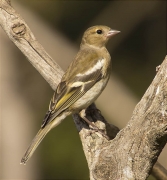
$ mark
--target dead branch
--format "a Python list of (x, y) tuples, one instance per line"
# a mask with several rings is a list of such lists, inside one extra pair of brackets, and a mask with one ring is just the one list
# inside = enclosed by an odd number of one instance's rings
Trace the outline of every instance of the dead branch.
[[(167, 135), (167, 57), (161, 65), (156, 76), (141, 100), (135, 108), (130, 121), (125, 128), (120, 131), (117, 127), (108, 123), (103, 117), (98, 109), (92, 104), (87, 110), (87, 117), (96, 124), (99, 128), (104, 130), (110, 138), (112, 140), (107, 141), (103, 136), (89, 128), (88, 125), (83, 122), (77, 114), (73, 115), (76, 126), (79, 132), (83, 147), (90, 171), (90, 180), (103, 180), (110, 179), (115, 180), (122, 179), (135, 180), (133, 179), (144, 180), (149, 176), (153, 166), (166, 143)], [(10, 6), (10, 1), (0, 0), (0, 24), (8, 36), (23, 53), (50, 85), (55, 90), (63, 74), (63, 72), (59, 66), (52, 59), (46, 52), (36, 39), (28, 26), (18, 13)]]

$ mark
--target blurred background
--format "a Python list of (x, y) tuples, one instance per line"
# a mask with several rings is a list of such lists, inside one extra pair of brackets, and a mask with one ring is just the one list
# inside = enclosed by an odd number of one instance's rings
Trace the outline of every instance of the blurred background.
[[(12, 0), (12, 5), (23, 17), (38, 40), (55, 61), (65, 70), (73, 59), (78, 51), (83, 32), (89, 27), (93, 25), (106, 25), (114, 29), (122, 31), (121, 33), (110, 40), (107, 47), (112, 56), (112, 62), (113, 66), (109, 83), (105, 90), (96, 102), (97, 106), (108, 121), (121, 129), (126, 125), (130, 118), (134, 108), (137, 103), (141, 98), (156, 74), (156, 66), (160, 65), (164, 59), (166, 54), (166, 1), (78, 1), (16, 0)], [(26, 58), (8, 38), (0, 27), (0, 34), (1, 90), (1, 112), (0, 123), (1, 141), (0, 152), (1, 156), (0, 173), (1, 179), (72, 179), (85, 180), (89, 179), (89, 174), (87, 164), (77, 130), (71, 117), (67, 118), (64, 122), (48, 134), (26, 166), (19, 164), (22, 156), (31, 141), (39, 129), (44, 116), (48, 108), (49, 101), (52, 96), (53, 92), (49, 85), (27, 60)], [(167, 169), (167, 147), (165, 147), (159, 158), (159, 162)], [(150, 180), (155, 178), (149, 176)]]

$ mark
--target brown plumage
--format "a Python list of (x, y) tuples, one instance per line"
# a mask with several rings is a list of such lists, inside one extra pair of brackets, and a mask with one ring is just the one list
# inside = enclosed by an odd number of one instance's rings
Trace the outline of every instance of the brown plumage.
[(86, 30), (83, 36), (79, 51), (75, 58), (70, 65), (65, 73), (52, 98), (50, 102), (49, 109), (44, 118), (41, 128), (33, 140), (22, 159), (21, 163), (25, 164), (32, 155), (35, 150), (39, 144), (45, 136), (51, 129), (59, 124), (66, 117), (71, 114), (76, 112), (81, 114), (81, 118), (83, 113), (79, 113), (83, 110), (87, 108), (90, 104), (94, 102), (101, 93), (105, 87), (108, 81), (110, 74), (111, 63), (111, 59), (109, 54), (105, 46), (110, 37), (120, 32), (119, 31), (113, 30), (106, 26), (103, 26), (94, 26)]

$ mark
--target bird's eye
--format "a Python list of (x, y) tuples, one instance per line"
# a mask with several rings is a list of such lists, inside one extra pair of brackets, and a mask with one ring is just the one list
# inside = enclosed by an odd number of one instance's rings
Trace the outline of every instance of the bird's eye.
[(99, 34), (102, 34), (102, 29), (101, 31), (100, 29), (96, 31), (98, 35)]

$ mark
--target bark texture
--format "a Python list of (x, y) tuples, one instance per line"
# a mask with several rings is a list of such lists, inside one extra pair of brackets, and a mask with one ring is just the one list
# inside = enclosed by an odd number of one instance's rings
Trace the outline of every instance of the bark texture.
[[(106, 130), (112, 140), (115, 132), (116, 136), (113, 140), (108, 141), (97, 133), (96, 136), (94, 132), (90, 137), (89, 132), (85, 127), (83, 130), (81, 125), (80, 128), (80, 135), (82, 142), (85, 154), (86, 155), (90, 171), (91, 179), (99, 179), (103, 180), (108, 179), (116, 180), (121, 179), (133, 180), (136, 179), (141, 180), (146, 179), (149, 175), (152, 168), (164, 146), (166, 144), (167, 136), (167, 56), (158, 71), (156, 76), (139, 103), (136, 106), (132, 115), (131, 119), (125, 128), (123, 129), (117, 134), (118, 129), (116, 129), (112, 125), (111, 128), (105, 128), (109, 126), (98, 113), (99, 116), (95, 113), (88, 109), (92, 114), (88, 118), (93, 118), (96, 125), (102, 129)], [(78, 124), (82, 123), (81, 122), (78, 116)], [(98, 118), (99, 121), (95, 122)], [(110, 132), (114, 133), (111, 135)]]
[[(125, 128), (120, 131), (117, 127), (108, 123), (101, 114), (94, 104), (89, 107), (86, 112), (88, 118), (93, 122), (110, 137), (110, 142), (99, 133), (91, 129), (77, 114), (73, 115), (74, 120), (82, 142), (83, 148), (88, 164), (90, 172), (90, 180), (104, 180), (108, 179), (117, 180), (143, 180), (147, 178), (151, 172), (153, 166), (166, 143), (167, 137), (167, 56), (161, 65), (154, 79), (141, 100), (136, 106), (129, 122)], [(52, 59), (38, 42), (23, 19), (20, 16), (11, 6), (8, 0), (0, 0), (0, 24), (9, 37), (23, 53), (49, 84), (55, 90), (63, 74), (63, 72), (59, 66)]]

